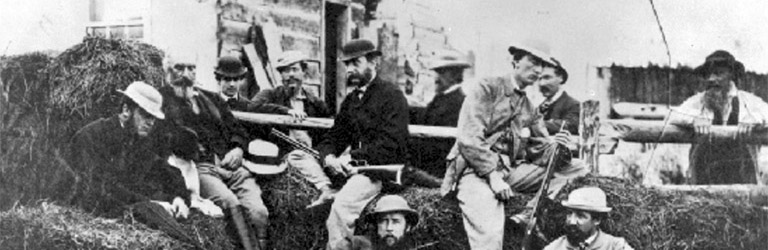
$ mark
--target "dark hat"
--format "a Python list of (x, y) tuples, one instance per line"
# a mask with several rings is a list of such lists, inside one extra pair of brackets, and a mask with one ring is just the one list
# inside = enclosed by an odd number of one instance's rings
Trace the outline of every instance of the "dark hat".
[(403, 213), (406, 218), (408, 224), (414, 225), (418, 224), (419, 218), (418, 212), (411, 208), (408, 204), (406, 200), (400, 196), (396, 195), (385, 195), (380, 198), (376, 203), (374, 207), (372, 212), (365, 216), (368, 222), (375, 222), (379, 215), (387, 213), (391, 213), (398, 212)]
[(227, 77), (239, 77), (244, 75), (248, 71), (243, 65), (240, 59), (236, 57), (232, 56), (223, 56), (219, 58), (218, 63), (215, 69), (215, 74)]
[(718, 50), (706, 57), (705, 62), (694, 70), (696, 74), (706, 77), (706, 74), (710, 73), (710, 71), (716, 67), (727, 67), (731, 69), (733, 74), (738, 77), (744, 74), (745, 70), (743, 64), (735, 59), (733, 55), (728, 52), (724, 50)]
[(536, 57), (540, 59), (545, 63), (551, 65), (555, 64), (552, 60), (550, 53), (550, 48), (549, 44), (543, 41), (531, 39), (523, 42), (517, 45), (510, 46), (508, 49), (508, 52), (513, 55), (521, 52), (525, 52)]
[(340, 61), (344, 62), (363, 56), (370, 54), (381, 56), (382, 52), (376, 49), (376, 46), (371, 41), (364, 39), (356, 39), (348, 42), (342, 48), (342, 55)]

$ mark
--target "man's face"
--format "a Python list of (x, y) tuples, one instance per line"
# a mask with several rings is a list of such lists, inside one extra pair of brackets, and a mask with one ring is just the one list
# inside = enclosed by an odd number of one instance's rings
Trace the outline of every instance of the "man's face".
[(724, 89), (730, 89), (731, 83), (734, 79), (733, 73), (730, 68), (726, 67), (718, 66), (720, 67), (716, 67), (709, 72), (705, 80), (706, 84), (706, 91), (721, 91)]
[(361, 86), (366, 84), (371, 81), (373, 77), (373, 73), (375, 69), (375, 63), (367, 60), (365, 56), (361, 56), (344, 62), (346, 70), (347, 78), (347, 85), (351, 87), (354, 86)]
[(581, 210), (569, 209), (568, 213), (566, 217), (566, 223), (565, 227), (567, 240), (573, 245), (577, 245), (582, 242), (583, 242), (597, 231), (600, 221), (594, 219), (592, 214), (586, 211)]
[(437, 77), (435, 81), (436, 87), (437, 92), (442, 92), (446, 90), (455, 84), (459, 83), (463, 73), (463, 69), (459, 68), (439, 68), (434, 70), (437, 74)]
[(300, 88), (302, 85), (306, 75), (305, 72), (301, 66), (301, 64), (297, 62), (288, 66), (284, 67), (279, 70), (281, 75), (283, 84), (287, 87), (292, 88)]
[(243, 83), (245, 78), (241, 76), (235, 77), (230, 77), (219, 75), (217, 75), (216, 78), (220, 86), (222, 94), (231, 97), (237, 96)]
[(559, 90), (563, 79), (555, 74), (555, 68), (551, 67), (544, 67), (538, 79), (539, 89), (543, 96), (547, 98), (550, 98), (556, 94)]
[(196, 67), (194, 64), (190, 63), (176, 63), (172, 68), (173, 77), (172, 81), (181, 77), (186, 77), (190, 79), (194, 82), (196, 75), (195, 71)]
[(388, 246), (392, 246), (399, 242), (403, 237), (410, 229), (403, 213), (396, 212), (390, 213), (380, 216), (377, 222), (377, 236), (379, 237), (380, 241), (384, 243)]
[(519, 60), (514, 63), (514, 72), (517, 78), (522, 84), (521, 88), (524, 88), (532, 84), (537, 81), (539, 76), (542, 71), (543, 66), (543, 62), (538, 58), (529, 54), (524, 56)]
[(152, 129), (155, 123), (156, 118), (150, 114), (140, 107), (136, 107), (131, 111), (132, 115), (132, 119), (131, 120), (136, 131), (139, 136), (144, 137), (148, 136)]

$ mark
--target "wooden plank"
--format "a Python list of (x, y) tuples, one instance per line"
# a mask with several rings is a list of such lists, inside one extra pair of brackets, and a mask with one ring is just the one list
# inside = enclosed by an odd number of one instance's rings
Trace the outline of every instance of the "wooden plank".
[(761, 206), (768, 206), (768, 186), (761, 186), (753, 184), (729, 184), (727, 185), (655, 185), (649, 186), (664, 192), (681, 192), (685, 193), (704, 192), (727, 197), (731, 199), (735, 198), (748, 200), (750, 203)]
[[(290, 116), (284, 115), (267, 114), (244, 112), (232, 111), (233, 115), (238, 119), (249, 122), (259, 124), (284, 126), (294, 128), (298, 128), (329, 129), (333, 126), (334, 120), (329, 118), (312, 118), (312, 117), (299, 121)], [(456, 128), (450, 127), (425, 126), (419, 125), (409, 125), (410, 136), (421, 138), (446, 138), (450, 139), (455, 138)]]
[(254, 70), (253, 74), (260, 89), (264, 90), (273, 88), (273, 84), (270, 82), (266, 72), (253, 44), (244, 44), (243, 47), (247, 58), (251, 64)]
[[(735, 126), (712, 126), (711, 131), (711, 136), (708, 138), (698, 138), (692, 130), (679, 127), (675, 125), (668, 124), (664, 127), (664, 121), (650, 121), (625, 119), (627, 120), (609, 120), (602, 123), (605, 129), (601, 129), (601, 134), (631, 142), (656, 143), (694, 143), (700, 140), (731, 140), (737, 138), (738, 128)], [(768, 131), (756, 133), (747, 138), (740, 138), (748, 143), (768, 145)]]

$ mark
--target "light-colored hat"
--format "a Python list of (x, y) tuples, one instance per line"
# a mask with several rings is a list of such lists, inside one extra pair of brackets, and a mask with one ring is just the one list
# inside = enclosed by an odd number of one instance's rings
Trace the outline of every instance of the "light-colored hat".
[(284, 172), (287, 168), (287, 164), (283, 163), (281, 165), (281, 160), (278, 156), (279, 152), (278, 146), (273, 143), (259, 139), (257, 139), (249, 143), (249, 149), (242, 162), (242, 166), (244, 167), (252, 173), (257, 175), (268, 176), (280, 174)]
[(315, 62), (319, 63), (319, 60), (311, 59), (304, 54), (303, 52), (295, 50), (287, 51), (283, 52), (276, 62), (276, 69), (279, 70), (282, 68), (287, 67), (296, 63), (304, 61), (305, 62)]
[(148, 84), (141, 81), (137, 81), (132, 83), (124, 90), (116, 90), (129, 98), (148, 113), (152, 115), (158, 119), (164, 119), (165, 116), (161, 110), (163, 100), (162, 96), (155, 88)]
[(461, 59), (465, 57), (456, 51), (447, 50), (445, 51), (441, 51), (436, 53), (436, 57), (434, 61), (430, 64), (430, 70), (435, 70), (441, 68), (458, 68), (462, 69), (471, 67), (471, 64), (463, 59)]
[(372, 212), (365, 217), (369, 222), (375, 220), (380, 214), (387, 213), (400, 212), (404, 214), (406, 218), (408, 224), (414, 225), (418, 224), (419, 216), (418, 212), (411, 208), (403, 197), (396, 195), (385, 195), (380, 198), (376, 203), (374, 208)]
[(542, 61), (551, 65), (555, 65), (555, 63), (552, 59), (550, 52), (550, 48), (549, 44), (543, 41), (539, 40), (530, 39), (525, 41), (518, 45), (513, 45), (508, 48), (509, 53), (513, 55), (520, 51), (527, 52), (537, 57), (542, 60)]
[(565, 207), (580, 210), (605, 213), (609, 212), (613, 209), (607, 206), (606, 195), (600, 188), (596, 187), (583, 187), (572, 191), (569, 195), (567, 200), (562, 201), (561, 204)]

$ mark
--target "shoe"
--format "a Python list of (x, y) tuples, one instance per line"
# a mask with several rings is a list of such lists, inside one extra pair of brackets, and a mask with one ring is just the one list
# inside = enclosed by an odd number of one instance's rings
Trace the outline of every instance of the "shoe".
[(319, 195), (317, 199), (313, 201), (310, 205), (306, 206), (306, 209), (310, 209), (330, 203), (334, 202), (335, 194), (339, 191), (331, 188), (326, 186), (326, 187), (322, 189), (322, 193)]

